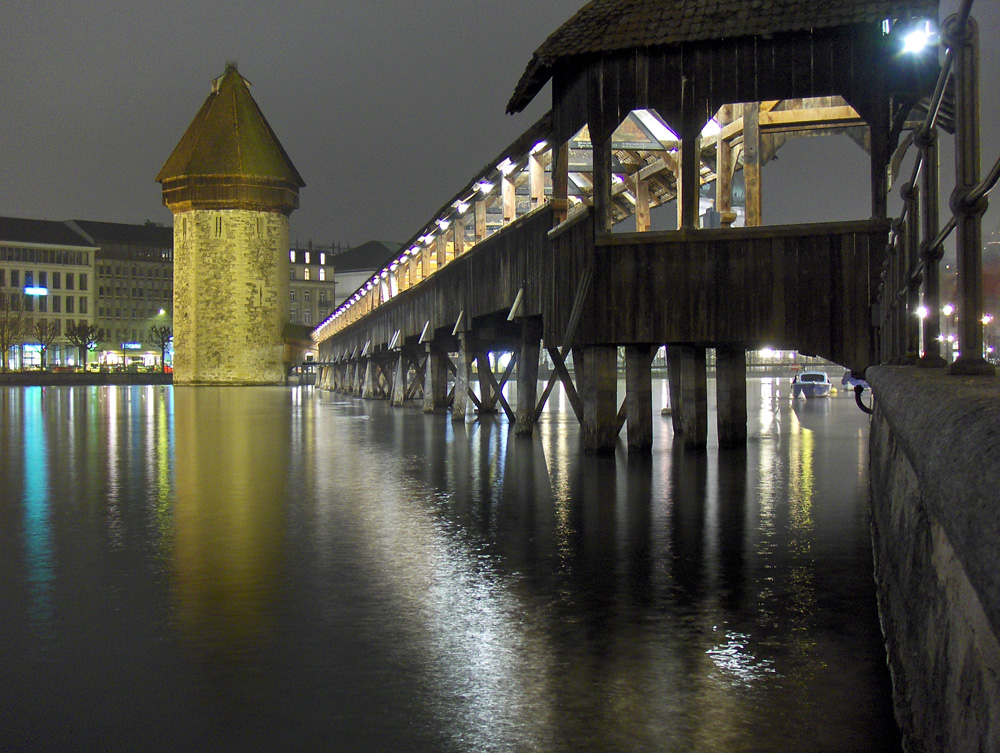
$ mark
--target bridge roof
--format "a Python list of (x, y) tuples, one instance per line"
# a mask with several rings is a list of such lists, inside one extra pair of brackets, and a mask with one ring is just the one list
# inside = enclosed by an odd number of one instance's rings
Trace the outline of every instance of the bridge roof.
[(557, 62), (567, 57), (649, 47), (800, 31), (882, 21), (887, 18), (899, 18), (917, 16), (937, 16), (938, 0), (738, 0), (591, 0), (547, 39), (536, 51), (519, 81), (507, 106), (508, 114), (522, 111), (549, 79)]
[(160, 183), (174, 178), (197, 176), (240, 176), (286, 181), (301, 187), (304, 183), (249, 91), (249, 82), (240, 75), (234, 63), (228, 63), (222, 76), (214, 81), (211, 92), (155, 179)]

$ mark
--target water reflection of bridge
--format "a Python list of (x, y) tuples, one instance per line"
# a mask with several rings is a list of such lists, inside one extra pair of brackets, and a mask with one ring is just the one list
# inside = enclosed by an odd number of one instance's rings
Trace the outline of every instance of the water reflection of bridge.
[[(719, 443), (742, 444), (746, 437), (745, 351), (768, 345), (818, 355), (860, 372), (879, 359), (874, 309), (889, 233), (887, 193), (901, 135), (923, 124), (938, 67), (937, 55), (899, 55), (904, 35), (920, 17), (936, 18), (936, 1), (886, 2), (860, 1), (827, 8), (776, 3), (770, 15), (753, 14), (748, 3), (733, 3), (727, 18), (683, 18), (684, 8), (698, 3), (675, 3), (678, 19), (645, 18), (655, 2), (616, 9), (614, 29), (599, 15), (615, 2), (591, 3), (537, 50), (507, 108), (519, 112), (551, 79), (553, 110), (487, 165), (414, 236), (406, 247), (313, 333), (322, 354), (318, 385), (401, 402), (422, 395), (425, 411), (451, 408), (455, 420), (464, 420), (470, 398), (480, 411), (503, 410), (528, 435), (556, 379), (562, 380), (591, 450), (609, 449), (627, 422), (629, 450), (648, 450), (652, 440), (650, 361), (660, 344), (668, 343), (675, 428), (689, 448), (705, 446), (707, 435), (705, 348), (717, 349)], [(761, 168), (790, 137), (846, 132), (871, 155), (871, 220), (816, 225), (763, 226)], [(540, 348), (545, 347), (555, 368), (541, 396), (536, 389)], [(623, 405), (616, 404), (618, 349), (624, 349), (627, 391)], [(516, 365), (518, 400), (512, 408), (501, 391)], [(503, 374), (495, 374), (488, 354), (503, 351), (513, 355)], [(946, 95), (939, 122), (950, 128), (951, 99)], [(479, 368), (480, 394), (468, 388), (473, 363)], [(575, 380), (564, 366), (572, 352)]]

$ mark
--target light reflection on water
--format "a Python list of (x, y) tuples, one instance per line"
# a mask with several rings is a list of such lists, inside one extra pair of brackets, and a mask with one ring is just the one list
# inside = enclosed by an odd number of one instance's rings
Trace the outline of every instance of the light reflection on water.
[(580, 452), (577, 424), (560, 389), (532, 440), (515, 439), (499, 417), (454, 426), (448, 417), (299, 388), (38, 388), (1, 391), (0, 631), (8, 639), (0, 658), (0, 681), (21, 691), (0, 700), (0, 737), (17, 749), (100, 747), (101, 740), (132, 749), (347, 750), (875, 751), (896, 745), (873, 595), (866, 509), (866, 420), (849, 399), (789, 402), (786, 384), (752, 379), (747, 452), (709, 452), (691, 455), (671, 449), (670, 417), (658, 418), (667, 391), (655, 389), (654, 456), (593, 457)]

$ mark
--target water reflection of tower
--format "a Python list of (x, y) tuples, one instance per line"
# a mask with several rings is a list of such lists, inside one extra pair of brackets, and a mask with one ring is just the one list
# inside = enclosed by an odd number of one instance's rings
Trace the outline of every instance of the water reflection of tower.
[(281, 579), (285, 530), (285, 497), (291, 420), (285, 392), (271, 390), (219, 388), (175, 389), (176, 492), (173, 587), (178, 623), (184, 637), (213, 655), (238, 655), (260, 644), (267, 636), (277, 585)]

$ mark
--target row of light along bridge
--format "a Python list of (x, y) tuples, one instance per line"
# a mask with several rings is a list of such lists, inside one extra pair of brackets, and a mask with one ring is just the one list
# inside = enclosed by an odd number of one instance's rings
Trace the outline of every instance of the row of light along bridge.
[[(582, 426), (584, 446), (591, 451), (611, 450), (625, 425), (630, 452), (652, 447), (651, 358), (666, 343), (674, 429), (688, 449), (706, 446), (708, 430), (706, 348), (716, 349), (718, 440), (725, 447), (746, 441), (746, 350), (769, 346), (825, 357), (858, 373), (882, 359), (907, 356), (908, 298), (880, 288), (902, 228), (886, 219), (893, 168), (910, 142), (929, 143), (939, 126), (955, 132), (955, 114), (970, 108), (968, 88), (949, 85), (934, 46), (902, 55), (908, 34), (933, 33), (938, 3), (918, 0), (811, 8), (808, 26), (794, 19), (795, 3), (782, 16), (741, 18), (739, 34), (707, 39), (701, 26), (631, 24), (629, 33), (613, 37), (582, 10), (539, 48), (514, 92), (507, 111), (521, 111), (550, 79), (553, 109), (478, 173), (389, 263), (313, 332), (321, 350), (317, 386), (401, 403), (419, 397), (426, 411), (451, 410), (454, 419), (464, 421), (471, 400), (479, 412), (504, 411), (522, 436), (529, 434), (558, 378)], [(790, 137), (846, 133), (871, 155), (871, 220), (764, 227), (761, 169)], [(677, 230), (651, 230), (651, 211), (668, 203), (676, 206)], [(700, 227), (700, 198), (714, 193), (713, 228)], [(539, 394), (538, 365), (543, 346), (553, 363), (552, 375)], [(619, 350), (624, 350), (625, 400), (617, 404)], [(504, 373), (494, 373), (489, 354), (511, 354)], [(502, 389), (509, 378), (517, 380), (516, 405), (509, 406)], [(475, 363), (481, 389), (469, 388)]]

